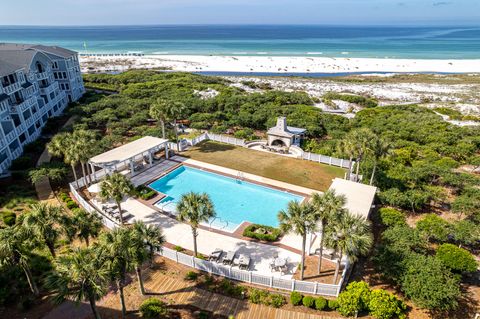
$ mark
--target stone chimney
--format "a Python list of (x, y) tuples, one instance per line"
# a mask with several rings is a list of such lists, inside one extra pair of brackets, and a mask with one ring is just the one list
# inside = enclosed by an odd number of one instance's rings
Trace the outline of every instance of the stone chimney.
[(287, 126), (286, 117), (278, 117), (276, 126), (279, 130), (283, 131), (287, 131)]

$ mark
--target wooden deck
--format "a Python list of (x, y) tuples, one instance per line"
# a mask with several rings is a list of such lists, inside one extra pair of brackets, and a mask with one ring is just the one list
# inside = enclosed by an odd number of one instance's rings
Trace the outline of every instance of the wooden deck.
[[(192, 305), (204, 310), (210, 311), (216, 314), (226, 316), (233, 315), (235, 319), (338, 319), (338, 316), (326, 316), (314, 314), (274, 308), (261, 305), (252, 304), (247, 301), (229, 297), (214, 293), (195, 287), (193, 282), (189, 282), (170, 276), (159, 271), (146, 271), (144, 275), (145, 281), (145, 288), (149, 295), (141, 298), (135, 303), (137, 308), (143, 299), (155, 296), (177, 306), (186, 305)], [(117, 294), (110, 294), (98, 304), (103, 319), (114, 318), (119, 318), (119, 302)], [(135, 282), (126, 289), (126, 298), (130, 300), (126, 303), (133, 307), (130, 297), (137, 292), (137, 283)], [(128, 309), (129, 313), (136, 309)], [(134, 316), (131, 318), (138, 318)]]

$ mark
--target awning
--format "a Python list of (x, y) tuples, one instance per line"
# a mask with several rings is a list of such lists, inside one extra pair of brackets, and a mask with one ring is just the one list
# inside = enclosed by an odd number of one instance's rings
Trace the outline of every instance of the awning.
[(345, 206), (350, 212), (367, 218), (369, 214), (373, 204), (377, 188), (376, 187), (360, 183), (358, 183), (339, 178), (335, 178), (329, 189), (331, 190), (333, 189), (337, 195), (341, 194), (345, 196), (347, 201)]

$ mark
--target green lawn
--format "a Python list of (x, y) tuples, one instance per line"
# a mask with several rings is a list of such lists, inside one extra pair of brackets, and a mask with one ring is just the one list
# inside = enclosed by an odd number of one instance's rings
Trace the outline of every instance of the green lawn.
[(186, 151), (181, 153), (182, 156), (205, 162), (273, 179), (300, 186), (323, 191), (327, 190), (331, 183), (333, 178), (338, 177), (344, 177), (345, 170), (338, 167), (330, 166), (304, 160), (290, 158), (274, 154), (270, 154), (265, 152), (257, 151), (231, 145), (209, 141), (205, 141)]

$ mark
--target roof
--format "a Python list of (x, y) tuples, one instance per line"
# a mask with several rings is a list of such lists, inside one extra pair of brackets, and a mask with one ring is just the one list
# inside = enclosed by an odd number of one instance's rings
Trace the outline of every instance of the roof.
[(376, 187), (360, 183), (353, 182), (345, 179), (335, 178), (329, 189), (334, 190), (337, 195), (341, 194), (345, 196), (347, 201), (345, 207), (347, 209), (351, 212), (358, 215), (368, 218), (374, 200), (377, 188)]
[(267, 134), (272, 135), (290, 138), (294, 136), (294, 135), (298, 135), (302, 134), (306, 132), (306, 129), (289, 126), (287, 126), (286, 121), (286, 117), (278, 117), (277, 119), (276, 126), (273, 127), (268, 130)]
[(21, 50), (19, 51), (29, 50), (29, 49), (51, 54), (64, 58), (68, 58), (77, 54), (77, 52), (71, 50), (56, 46), (51, 46), (31, 44), (6, 43), (0, 43), (0, 50)]
[(23, 69), (27, 72), (29, 72), (32, 62), (37, 54), (40, 54), (44, 56), (48, 59), (43, 52), (28, 49), (26, 50), (4, 50), (0, 49), (0, 76), (4, 76), (12, 73), (18, 70)]
[(302, 128), (295, 127), (289, 126), (287, 126), (287, 130), (291, 133), (296, 134), (302, 134), (306, 132), (306, 129)]
[(95, 164), (104, 164), (108, 165), (122, 162), (155, 148), (165, 144), (169, 140), (150, 136), (146, 136), (139, 139), (108, 151), (91, 158), (89, 162)]
[(284, 130), (280, 129), (277, 127), (271, 127), (267, 132), (267, 134), (272, 135), (280, 136), (285, 137), (291, 138), (294, 134)]
[(21, 66), (11, 63), (2, 58), (1, 52), (0, 54), (0, 76), (3, 76), (11, 74), (22, 68)]

